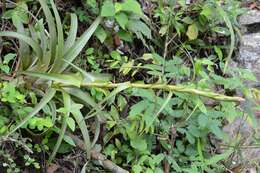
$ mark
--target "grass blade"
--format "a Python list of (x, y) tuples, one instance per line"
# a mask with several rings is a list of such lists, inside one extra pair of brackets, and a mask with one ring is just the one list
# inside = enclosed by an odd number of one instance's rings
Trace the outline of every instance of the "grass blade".
[(227, 26), (231, 35), (231, 40), (229, 53), (226, 59), (226, 61), (224, 69), (224, 73), (226, 73), (226, 72), (228, 65), (229, 62), (232, 57), (233, 51), (234, 53), (235, 45), (235, 35), (233, 27), (231, 22), (227, 14), (219, 4), (217, 4), (217, 9), (219, 13), (223, 19)]
[(26, 117), (11, 130), (7, 135), (8, 136), (15, 132), (17, 130), (21, 127), (29, 120), (35, 115), (45, 106), (46, 106), (47, 103), (55, 96), (56, 90), (52, 88), (48, 89), (47, 91), (41, 100), (34, 108), (30, 114)]

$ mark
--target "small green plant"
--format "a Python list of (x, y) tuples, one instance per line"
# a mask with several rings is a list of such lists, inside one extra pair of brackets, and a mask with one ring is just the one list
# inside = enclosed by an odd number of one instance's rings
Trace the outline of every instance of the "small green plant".
[(10, 73), (10, 69), (9, 65), (10, 61), (14, 60), (14, 59), (16, 56), (16, 54), (8, 53), (10, 54), (5, 55), (3, 59), (4, 59), (2, 63), (0, 60), (1, 64), (0, 62), (0, 70), (5, 73), (8, 74)]
[(24, 155), (25, 166), (32, 166), (36, 169), (40, 169), (40, 166), (38, 162), (35, 162), (37, 161), (33, 158), (32, 158), (28, 155)]
[[(0, 161), (2, 161), (1, 163), (2, 165), (0, 166), (3, 166), (7, 173), (20, 173), (21, 171), (22, 170), (18, 167), (17, 166), (15, 162), (11, 156), (10, 154), (3, 152), (5, 151), (0, 150), (0, 156), (2, 157)], [(2, 160), (3, 159), (5, 160)]]
[[(134, 173), (171, 172), (224, 172), (229, 165), (223, 161), (231, 158), (236, 149), (231, 142), (232, 147), (221, 154), (215, 151), (216, 147), (212, 138), (228, 142), (228, 137), (222, 130), (223, 124), (245, 116), (252, 125), (256, 127), (254, 116), (250, 113), (252, 96), (257, 97), (257, 92), (248, 88), (244, 83), (248, 81), (256, 81), (255, 76), (248, 70), (237, 68), (228, 68), (228, 63), (235, 49), (237, 25), (236, 17), (243, 12), (237, 1), (227, 1), (205, 0), (187, 4), (183, 1), (143, 1), (131, 0), (117, 1), (107, 0), (103, 1), (89, 0), (80, 1), (85, 7), (74, 6), (72, 10), (79, 16), (71, 13), (71, 25), (66, 27), (66, 20), (62, 22), (53, 0), (48, 1), (38, 0), (43, 13), (37, 11), (37, 17), (29, 15), (27, 1), (18, 2), (16, 9), (8, 10), (4, 17), (12, 20), (17, 32), (1, 31), (0, 37), (12, 37), (19, 40), (19, 52), (6, 54), (0, 64), (1, 72), (9, 74), (11, 62), (17, 60), (19, 68), (14, 80), (0, 83), (0, 140), (13, 136), (30, 134), (39, 140), (30, 142), (30, 149), (39, 154), (45, 152), (49, 154), (48, 163), (52, 162), (58, 152), (62, 156), (71, 151), (77, 144), (86, 151), (87, 164), (84, 165), (82, 172), (92, 169), (92, 164), (102, 163), (102, 159), (109, 162), (108, 158), (113, 162), (112, 169), (122, 167)], [(35, 157), (29, 153), (21, 157), (25, 165), (33, 169), (41, 169)], [(3, 166), (13, 172), (19, 167), (15, 162), (4, 157), (1, 161), (5, 161)], [(78, 17), (82, 28), (89, 23), (93, 24), (78, 38)], [(81, 134), (85, 145), (82, 147), (78, 139), (72, 134)], [(89, 48), (84, 48), (93, 34), (100, 42), (93, 39)], [(97, 148), (106, 155), (98, 158), (92, 155), (97, 152)], [(239, 108), (240, 101), (245, 103), (245, 109)], [(236, 91), (243, 93), (241, 97), (236, 96)], [(91, 157), (99, 162), (91, 162)], [(92, 21), (99, 13), (101, 16)], [(96, 166), (95, 171), (102, 171)], [(44, 18), (37, 19), (40, 15)], [(75, 60), (80, 55), (79, 59)]]

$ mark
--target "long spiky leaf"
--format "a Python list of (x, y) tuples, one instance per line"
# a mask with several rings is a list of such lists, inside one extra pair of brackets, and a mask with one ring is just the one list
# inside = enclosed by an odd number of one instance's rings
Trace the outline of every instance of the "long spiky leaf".
[(16, 38), (23, 41), (32, 47), (32, 48), (36, 54), (39, 59), (41, 59), (43, 54), (42, 51), (37, 42), (36, 42), (32, 39), (29, 37), (19, 33), (10, 31), (2, 31), (4, 32), (0, 32), (0, 37), (11, 37)]
[(52, 14), (45, 0), (38, 0), (40, 3), (45, 15), (48, 26), (49, 31), (50, 43), (51, 50), (51, 54), (53, 57), (54, 59), (55, 55), (57, 42), (57, 34), (56, 29), (55, 25), (56, 26), (53, 15)]
[(60, 147), (61, 144), (65, 134), (67, 127), (67, 123), (66, 119), (68, 118), (70, 114), (71, 104), (71, 100), (70, 95), (63, 91), (62, 93), (63, 97), (64, 106), (67, 111), (68, 112), (64, 113), (62, 124), (62, 125), (59, 135), (58, 139), (55, 145), (52, 153), (48, 161), (50, 163), (51, 163), (53, 159), (54, 159), (57, 152)]
[(78, 22), (77, 16), (75, 14), (71, 14), (71, 19), (70, 30), (67, 38), (65, 44), (64, 51), (65, 49), (64, 54), (68, 53), (67, 52), (66, 50), (69, 50), (73, 45), (75, 43), (77, 34)]
[[(66, 54), (63, 58), (69, 62), (72, 62), (78, 55), (82, 50), (99, 25), (102, 19), (102, 17), (97, 17), (97, 18), (88, 29), (88, 30), (83, 33), (83, 34), (79, 39), (71, 48)], [(63, 72), (69, 65), (69, 64), (64, 62), (61, 67), (62, 68), (56, 69), (54, 69), (54, 72)]]

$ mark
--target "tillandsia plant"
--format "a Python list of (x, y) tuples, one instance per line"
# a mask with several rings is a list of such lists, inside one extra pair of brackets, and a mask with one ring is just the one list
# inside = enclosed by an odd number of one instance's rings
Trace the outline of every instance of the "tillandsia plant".
[[(223, 85), (225, 89), (243, 88), (242, 81), (235, 77), (226, 78), (214, 74), (214, 63), (212, 59), (202, 58), (193, 62), (194, 69), (192, 69), (194, 73), (192, 82), (178, 82), (191, 74), (178, 55), (183, 54), (178, 51), (176, 56), (171, 56), (166, 53), (162, 57), (155, 53), (145, 54), (142, 59), (148, 62), (140, 68), (146, 69), (154, 82), (128, 82), (117, 83), (113, 82), (108, 74), (94, 74), (86, 72), (72, 63), (82, 50), (101, 22), (102, 18), (98, 17), (86, 31), (77, 39), (77, 18), (76, 14), (71, 14), (71, 24), (67, 39), (64, 39), (64, 29), (58, 12), (53, 0), (50, 0), (51, 10), (45, 0), (38, 0), (44, 13), (46, 19), (35, 20), (34, 24), (23, 25), (23, 22), (14, 16), (13, 20), (18, 32), (4, 31), (0, 33), (0, 37), (13, 37), (19, 39), (19, 67), (18, 78), (21, 77), (27, 87), (38, 93), (41, 100), (23, 119), (14, 126), (8, 129), (4, 137), (8, 137), (27, 123), (48, 105), (52, 107), (60, 106), (52, 115), (52, 124), (56, 122), (55, 112), (62, 114), (62, 123), (57, 141), (49, 158), (49, 163), (53, 160), (68, 131), (74, 132), (78, 126), (84, 139), (84, 147), (88, 157), (100, 159), (91, 153), (100, 135), (101, 123), (106, 122), (106, 127), (109, 131), (104, 138), (105, 146), (110, 139), (116, 142), (104, 147), (105, 152), (115, 163), (122, 164), (122, 160), (125, 159), (128, 167), (135, 173), (161, 171), (158, 166), (164, 160), (176, 171), (195, 172), (211, 170), (211, 165), (216, 166), (219, 161), (228, 157), (232, 151), (211, 157), (203, 148), (208, 145), (207, 136), (212, 133), (221, 139), (225, 138), (220, 128), (223, 119), (228, 116), (231, 120), (237, 113), (236, 108), (236, 102), (245, 102), (244, 98), (217, 93), (212, 89), (216, 85)], [(115, 18), (123, 30), (127, 25), (125, 19), (129, 19), (126, 15), (134, 13), (138, 14), (142, 13), (141, 7), (136, 0), (127, 0), (121, 3), (110, 4), (106, 0), (101, 10), (101, 16)], [(191, 42), (199, 37), (197, 25), (192, 19), (186, 18), (185, 22), (189, 25), (186, 34)], [(182, 34), (183, 27), (177, 28), (181, 24), (172, 22), (163, 24), (159, 34), (163, 37), (173, 30), (176, 25), (176, 32)], [(98, 104), (88, 93), (90, 89), (97, 89), (107, 94)], [(145, 32), (138, 27), (135, 22), (140, 23), (139, 19), (131, 18), (132, 28), (139, 38), (144, 39)], [(91, 120), (95, 119), (94, 131), (92, 141), (87, 120)], [(221, 12), (232, 34), (232, 28), (225, 12)], [(135, 102), (128, 105), (125, 96), (136, 97)], [(245, 70), (236, 72), (253, 79)], [(78, 73), (70, 73), (67, 67), (71, 67)], [(126, 117), (121, 117), (118, 110), (122, 112), (126, 111)], [(233, 40), (231, 46), (229, 58), (234, 49)], [(213, 106), (207, 106), (211, 100), (215, 100)], [(121, 169), (110, 163), (112, 166), (111, 170)], [(205, 15), (211, 10), (211, 6), (204, 11)], [(50, 120), (46, 118), (44, 122), (47, 127)], [(164, 16), (158, 12), (158, 16), (164, 20)], [(122, 70), (123, 74), (127, 74), (129, 70)], [(133, 64), (125, 67), (131, 70)], [(168, 154), (158, 154), (157, 150)], [(157, 143), (159, 147), (154, 147), (153, 143)], [(165, 45), (167, 53), (168, 40)], [(121, 136), (126, 142), (120, 141)], [(238, 81), (235, 87), (233, 81)], [(129, 10), (129, 6), (136, 7)], [(44, 27), (46, 20), (48, 27)], [(87, 116), (82, 114), (87, 111)], [(175, 161), (178, 156), (180, 161)], [(191, 167), (187, 168), (190, 163), (192, 163)], [(148, 33), (150, 39), (150, 29)], [(197, 76), (198, 80), (194, 81)]]
[[(64, 39), (64, 29), (58, 12), (53, 0), (50, 1), (52, 12), (49, 8), (45, 0), (39, 0), (47, 22), (48, 29), (45, 28), (43, 19), (39, 20), (35, 18), (35, 24), (29, 24), (28, 28), (24, 27), (23, 22), (17, 14), (11, 15), (18, 32), (8, 31), (4, 31), (0, 32), (0, 37), (11, 37), (19, 39), (19, 54), (20, 58), (19, 65), (19, 69), (18, 73), (22, 73), (26, 70), (28, 75), (32, 71), (45, 74), (52, 73), (57, 73), (57, 75), (63, 82), (79, 86), (78, 82), (82, 79), (89, 81), (105, 79), (107, 77), (100, 77), (91, 75), (87, 73), (84, 73), (85, 77), (79, 74), (66, 75), (62, 75), (70, 64), (78, 55), (84, 47), (102, 20), (99, 16), (86, 31), (78, 38), (77, 33), (78, 26), (77, 17), (75, 14), (71, 14), (71, 24), (67, 39)], [(52, 160), (63, 138), (67, 126), (72, 119), (68, 117), (71, 113), (71, 104), (72, 106), (71, 98), (65, 90), (52, 84), (49, 80), (45, 81), (37, 78), (32, 79), (24, 77), (25, 83), (32, 87), (34, 85), (37, 89), (44, 88), (44, 94), (41, 100), (29, 114), (29, 115), (8, 132), (7, 136), (8, 136), (24, 125), (53, 99), (55, 98), (57, 91), (63, 92), (64, 104), (66, 111), (63, 111), (64, 115), (64, 122), (62, 126), (62, 131), (59, 138), (50, 160)], [(73, 113), (74, 117), (82, 131), (86, 145), (89, 156), (90, 145), (91, 146), (86, 124), (84, 123), (82, 115), (79, 110), (79, 106), (74, 108), (78, 110)], [(96, 107), (95, 103), (91, 100), (87, 94), (83, 94), (82, 97), (85, 97), (84, 102), (92, 106)], [(26, 11), (27, 7), (25, 3), (21, 3), (20, 7), (22, 11)], [(72, 89), (75, 95), (80, 95), (82, 91), (76, 89)]]

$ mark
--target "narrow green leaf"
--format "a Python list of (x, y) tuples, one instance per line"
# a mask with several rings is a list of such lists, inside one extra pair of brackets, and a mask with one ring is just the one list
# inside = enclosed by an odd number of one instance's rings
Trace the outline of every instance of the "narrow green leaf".
[(227, 14), (223, 9), (218, 3), (217, 1), (217, 11), (218, 11), (220, 15), (223, 19), (227, 26), (230, 32), (230, 36), (231, 40), (229, 52), (228, 56), (227, 56), (225, 65), (224, 69), (224, 73), (226, 72), (228, 65), (229, 62), (231, 58), (235, 48), (235, 34), (234, 29), (230, 20)]
[[(84, 141), (87, 154), (88, 158), (90, 158), (90, 156), (91, 144), (89, 135), (88, 128), (85, 122), (85, 120), (80, 110), (81, 109), (73, 109), (75, 110), (71, 110), (73, 111), (71, 112), (74, 117), (74, 118), (76, 121), (81, 131)], [(76, 104), (74, 103), (73, 103), (74, 105)]]
[(83, 83), (88, 83), (96, 81), (102, 81), (107, 82), (112, 79), (112, 76), (110, 74), (106, 74), (92, 73), (87, 72), (78, 67), (72, 63), (65, 60), (63, 60), (69, 64), (79, 72), (82, 74), (84, 79), (83, 78)]
[(61, 21), (61, 19), (59, 15), (58, 11), (56, 7), (56, 5), (55, 5), (53, 0), (50, 0), (51, 5), (53, 10), (56, 22), (57, 31), (58, 35), (58, 39), (56, 51), (55, 59), (54, 63), (60, 63), (64, 50), (64, 40), (63, 27)]
[(42, 51), (37, 42), (36, 42), (32, 39), (29, 37), (19, 33), (10, 31), (2, 31), (4, 32), (0, 32), (0, 37), (11, 37), (16, 38), (23, 41), (32, 47), (32, 48), (35, 52), (38, 58), (41, 59), (42, 59), (43, 54)]
[[(98, 17), (92, 24), (88, 29), (88, 30), (84, 32), (84, 33), (79, 39), (71, 48), (64, 57), (64, 59), (68, 61), (68, 62), (72, 62), (78, 55), (84, 47), (97, 28), (99, 25), (102, 19), (101, 17)], [(59, 69), (54, 69), (54, 72), (62, 72), (67, 68), (69, 64), (67, 63), (63, 63)]]
[(95, 120), (95, 134), (92, 142), (91, 147), (94, 147), (99, 137), (100, 133), (101, 124), (98, 118), (98, 116)]
[(69, 50), (72, 47), (76, 40), (77, 35), (78, 21), (77, 16), (75, 14), (71, 14), (71, 19), (70, 30), (68, 36), (66, 40), (64, 49), (65, 51), (64, 50), (64, 55), (65, 55), (67, 51), (65, 50)]
[(48, 26), (50, 37), (49, 35), (50, 39), (51, 55), (53, 55), (53, 57), (55, 57), (54, 54), (55, 56), (57, 41), (57, 34), (56, 29), (55, 25), (56, 26), (53, 15), (52, 14), (45, 0), (39, 0), (40, 3), (45, 15)]
[(72, 88), (64, 87), (63, 89), (71, 95), (77, 98), (82, 102), (83, 102), (85, 106), (90, 106), (94, 108), (98, 107), (98, 105), (95, 101), (87, 92), (83, 92), (81, 89), (77, 88)]
[(147, 124), (146, 129), (147, 130), (151, 127), (153, 123), (160, 114), (165, 108), (168, 104), (173, 95), (173, 92), (169, 92), (169, 93), (166, 99), (162, 105), (159, 110), (149, 123)]
[[(54, 158), (55, 158), (56, 154), (59, 149), (65, 134), (67, 127), (67, 119), (69, 116), (70, 112), (65, 112), (67, 113), (64, 113), (63, 121), (62, 122), (62, 126), (60, 130), (59, 135), (57, 142), (54, 147), (53, 151), (48, 161), (50, 164)], [(70, 96), (66, 92), (62, 92), (63, 96), (63, 98), (64, 106), (66, 110), (70, 110), (71, 108), (71, 100)]]
[(75, 86), (80, 87), (81, 84), (83, 79), (82, 80), (82, 76), (77, 74), (50, 74), (46, 73), (32, 72), (23, 72), (22, 74), (34, 77), (43, 78), (41, 79), (49, 80), (64, 84), (68, 85), (72, 85)]

